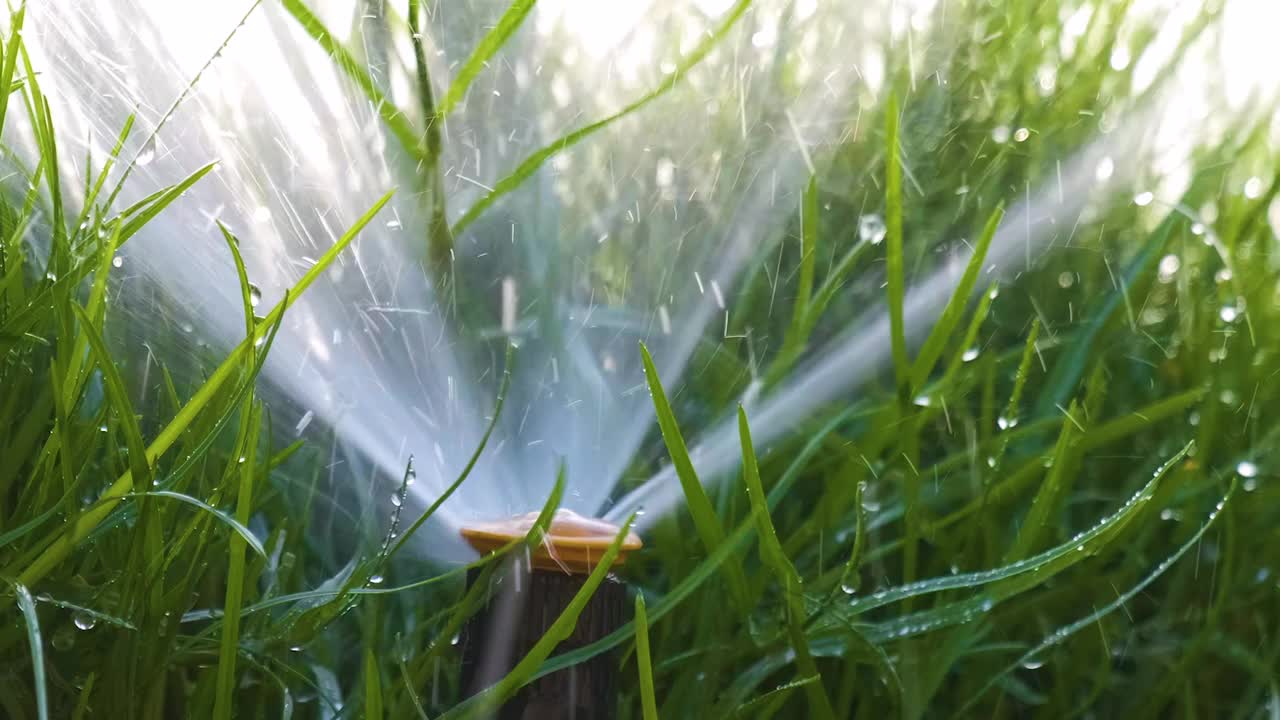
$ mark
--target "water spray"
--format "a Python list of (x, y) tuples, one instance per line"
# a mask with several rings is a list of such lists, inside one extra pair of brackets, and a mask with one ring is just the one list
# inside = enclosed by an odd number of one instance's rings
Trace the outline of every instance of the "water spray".
[[(471, 695), (486, 689), (510, 672), (545, 634), (583, 586), (619, 533), (619, 526), (558, 509), (541, 543), (522, 557), (518, 555), (507, 571), (493, 574), (475, 568), (468, 573), (468, 588), (487, 579), (491, 584), (485, 606), (467, 622), (461, 634), (463, 691)], [(583, 662), (534, 680), (503, 705), (495, 715), (500, 720), (572, 718), (583, 720), (614, 717), (616, 704), (615, 675), (617, 662), (612, 653), (603, 653)], [(627, 605), (625, 585), (611, 573), (592, 595), (579, 616), (573, 632), (557, 646), (556, 652), (570, 651), (596, 642), (623, 625)], [(470, 524), (461, 529), (461, 536), (479, 553), (489, 553), (527, 536), (539, 516), (536, 512), (500, 520)], [(629, 554), (642, 546), (636, 533), (628, 533), (612, 563), (619, 567)]]

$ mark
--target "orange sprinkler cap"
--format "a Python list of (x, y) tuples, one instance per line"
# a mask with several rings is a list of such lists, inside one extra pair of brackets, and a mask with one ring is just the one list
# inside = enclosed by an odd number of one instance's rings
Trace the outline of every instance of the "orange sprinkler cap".
[[(542, 544), (531, 553), (532, 567), (544, 570), (558, 570), (570, 574), (589, 574), (618, 534), (619, 527), (597, 519), (587, 518), (569, 510), (562, 509), (556, 511)], [(474, 549), (483, 554), (493, 551), (528, 534), (540, 513), (532, 512), (497, 521), (475, 523), (461, 528), (461, 535)], [(629, 531), (614, 562), (615, 566), (624, 564), (627, 554), (643, 546), (639, 536)]]

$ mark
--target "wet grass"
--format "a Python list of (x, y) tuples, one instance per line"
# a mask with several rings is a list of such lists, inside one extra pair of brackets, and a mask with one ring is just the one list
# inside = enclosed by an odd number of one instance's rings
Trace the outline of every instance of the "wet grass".
[[(1124, 0), (1098, 0), (1072, 54), (1061, 50), (1070, 3), (949, 3), (947, 32), (916, 46), (946, 72), (918, 78), (902, 47), (887, 39), (885, 87), (860, 91), (840, 143), (820, 158), (779, 236), (759, 248), (733, 301), (750, 309), (701, 346), (685, 379), (662, 378), (642, 348), (657, 419), (629, 480), (673, 462), (688, 505), (652, 529), (624, 572), (636, 594), (637, 619), (589, 648), (555, 654), (593, 583), (507, 679), (468, 702), (458, 688), (457, 632), (482, 599), (462, 587), (466, 568), (434, 569), (405, 554), (406, 540), (434, 509), (387, 524), (353, 514), (326, 484), (327, 438), (285, 445), (254, 385), (286, 310), (376, 215), (385, 198), (343, 234), (280, 305), (257, 318), (234, 236), (223, 230), (240, 272), (246, 339), (203, 373), (174, 373), (148, 351), (113, 341), (111, 275), (117, 250), (209, 168), (122, 210), (101, 196), (131, 128), (85, 180), (85, 207), (69, 208), (57, 172), (56, 109), (45, 97), (11, 18), (0, 75), (0, 120), (31, 130), (40, 157), (0, 203), (0, 716), (13, 717), (462, 717), (490, 707), (532, 679), (611, 649), (620, 650), (618, 717), (1259, 717), (1280, 709), (1275, 670), (1280, 655), (1277, 448), (1280, 425), (1280, 265), (1274, 262), (1280, 163), (1267, 109), (1240, 113), (1190, 154), (1186, 187), (1137, 201), (1161, 183), (1141, 142), (1109, 160), (1118, 171), (1080, 211), (1055, 218), (1056, 236), (1006, 281), (993, 282), (982, 259), (1010, 209), (1056, 179), (1062, 163), (1157, 95), (1135, 86), (1134, 65), (1111, 62), (1118, 46), (1136, 60), (1155, 36)], [(892, 367), (877, 383), (837, 397), (770, 448), (752, 447), (750, 413), (740, 413), (741, 474), (705, 491), (685, 445), (707, 418), (731, 415), (742, 392), (783, 382), (872, 306), (892, 315)], [(624, 117), (649, 118), (648, 110), (749, 16), (745, 0), (688, 56), (673, 77), (601, 121), (589, 121), (538, 150), (453, 225), (459, 234), (554, 155)], [(976, 251), (935, 324), (912, 345), (903, 324), (904, 295), (959, 249)], [(465, 99), (465, 82), (418, 126), (388, 105), (379, 110), (410, 153), (431, 152), (426, 127)], [(285, 6), (366, 94), (363, 68), (299, 1)], [(532, 3), (515, 2), (465, 66), (471, 83), (517, 28)], [(537, 540), (565, 488), (561, 479), (530, 534), (506, 550)], [(1217, 8), (1208, 8), (1180, 43), (1201, 42)], [(883, 244), (859, 231), (871, 219), (883, 222)], [(1150, 85), (1158, 89), (1177, 74), (1172, 63)]]

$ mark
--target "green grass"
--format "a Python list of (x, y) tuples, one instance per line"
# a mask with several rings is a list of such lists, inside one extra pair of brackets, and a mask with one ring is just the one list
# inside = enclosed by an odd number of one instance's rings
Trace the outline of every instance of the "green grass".
[[(0, 717), (24, 718), (307, 717), (465, 717), (484, 712), (536, 678), (609, 650), (618, 653), (618, 717), (1261, 717), (1280, 707), (1275, 668), (1280, 660), (1280, 490), (1275, 452), (1280, 433), (1280, 267), (1273, 256), (1280, 161), (1267, 105), (1241, 114), (1194, 149), (1178, 206), (1132, 202), (1163, 179), (1143, 173), (1098, 195), (1082, 215), (1059, 218), (1052, 248), (998, 284), (985, 271), (993, 238), (1033, 188), (1053, 187), (1059, 164), (1155, 93), (1135, 87), (1134, 65), (1112, 68), (1112, 52), (1122, 44), (1136, 60), (1155, 35), (1127, 1), (948, 2), (947, 24), (915, 35), (916, 58), (886, 35), (884, 87), (863, 86), (786, 205), (772, 208), (782, 229), (753, 252), (726, 328), (710, 328), (683, 377), (660, 377), (647, 349), (638, 349), (654, 404), (653, 425), (624, 482), (632, 484), (673, 463), (686, 503), (651, 529), (623, 572), (636, 596), (636, 618), (594, 645), (563, 654), (554, 650), (604, 573), (597, 571), (543, 640), (486, 694), (464, 698), (454, 637), (484, 599), (462, 581), (468, 568), (493, 573), (492, 557), (463, 568), (436, 568), (409, 554), (408, 539), (471, 474), (502, 412), (517, 352), (509, 348), (486, 435), (447, 492), (421, 514), (384, 523), (355, 516), (326, 478), (331, 436), (286, 444), (255, 386), (288, 309), (378, 214), (389, 194), (348, 227), (276, 308), (256, 319), (236, 238), (221, 228), (240, 286), (245, 338), (228, 353), (195, 368), (160, 366), (140, 393), (145, 351), (120, 342), (133, 319), (112, 310), (115, 254), (213, 169), (208, 165), (126, 209), (114, 206), (122, 149), (135, 143), (131, 119), (106, 157), (93, 158), (78, 196), (64, 188), (56, 126), (62, 109), (46, 95), (21, 39), (23, 10), (13, 13), (0, 58), (0, 124), (30, 133), (37, 155), (0, 197)], [(604, 206), (609, 142), (674, 135), (717, 87), (726, 44), (749, 41), (756, 17), (750, 0), (731, 6), (662, 79), (617, 109), (573, 123), (536, 148), (449, 227), (437, 160), (445, 126), (527, 23), (533, 2), (512, 2), (446, 86), (428, 76), (418, 43), (419, 94), (407, 111), (389, 103), (358, 58), (300, 1), (284, 8), (329, 55), (425, 173), (404, 190), (439, 199), (423, 253), (450, 247), (558, 153), (578, 152), (563, 220), (567, 238)], [(872, 307), (890, 314), (892, 364), (878, 380), (830, 401), (766, 449), (750, 442), (759, 423), (733, 401), (753, 387), (775, 388)], [(717, 230), (736, 209), (729, 184), (677, 225), (666, 211), (611, 229), (613, 245), (663, 249), (651, 238)], [(904, 296), (959, 248), (975, 252), (932, 328), (905, 327)], [(664, 292), (635, 278), (660, 277), (669, 255), (593, 253), (589, 278), (617, 297)], [(743, 466), (713, 486), (688, 453), (709, 423), (738, 413)], [(801, 53), (777, 52), (765, 81), (780, 128)], [(536, 543), (567, 488), (563, 471), (532, 530), (502, 552)], [(1063, 54), (1064, 15), (1085, 4), (1095, 9), (1072, 55)], [(1180, 54), (1203, 40), (1218, 8), (1208, 7), (1180, 41)], [(736, 110), (705, 118), (730, 143), (740, 131)], [(819, 16), (782, 29), (840, 41)], [(885, 243), (863, 241), (859, 221), (883, 217)], [(1156, 89), (1179, 79), (1173, 64), (1156, 72)], [(424, 8), (408, 3), (408, 28), (418, 28)], [(916, 76), (925, 59), (943, 74)]]

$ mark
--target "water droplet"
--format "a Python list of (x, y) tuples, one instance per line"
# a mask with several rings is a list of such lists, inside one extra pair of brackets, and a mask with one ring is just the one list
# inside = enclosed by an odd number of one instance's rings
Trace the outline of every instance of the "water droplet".
[(1242, 485), (1243, 490), (1246, 492), (1253, 492), (1257, 489), (1258, 485), (1258, 480), (1255, 478), (1250, 478), (1245, 481)]
[(1115, 166), (1113, 160), (1109, 157), (1104, 157), (1097, 165), (1095, 171), (1095, 177), (1097, 181), (1104, 182), (1110, 179), (1114, 173)]
[(841, 585), (841, 589), (844, 594), (848, 595), (852, 595), (856, 593), (857, 589), (855, 585), (848, 582), (843, 582)]
[(862, 215), (859, 219), (859, 237), (861, 241), (877, 245), (883, 241), (886, 234), (886, 227), (883, 219), (877, 214)]
[(250, 284), (249, 287), (249, 301), (251, 307), (257, 307), (262, 298), (262, 292), (256, 285)]
[(1258, 467), (1253, 462), (1247, 461), (1240, 461), (1236, 467), (1236, 473), (1243, 478), (1255, 478), (1258, 474)]
[(1190, 230), (1193, 235), (1199, 236), (1204, 234), (1206, 229), (1204, 223), (1196, 222), (1191, 225)]
[(980, 352), (978, 348), (968, 348), (962, 355), (962, 362), (970, 362), (974, 360), (979, 356)]
[(99, 431), (103, 433), (107, 433), (109, 430), (108, 425), (104, 423), (104, 424), (100, 425), (99, 427)]
[(1045, 664), (1043, 660), (1033, 658), (1026, 661), (1021, 664), (1024, 669), (1031, 670), (1035, 670), (1041, 668)]
[(1222, 321), (1226, 323), (1234, 323), (1238, 317), (1238, 312), (1236, 308), (1227, 304), (1221, 308), (1219, 312), (1219, 316)]
[(916, 397), (915, 397), (913, 401), (916, 406), (921, 407), (931, 407), (931, 400), (930, 396), (926, 395), (921, 395)]
[(1009, 142), (1011, 132), (1009, 127), (1004, 125), (1000, 125), (993, 128), (991, 135), (992, 139), (995, 143), (1002, 144)]
[(193, 332), (194, 328), (192, 324), (188, 322), (182, 322), (180, 325), (180, 329), (185, 333), (189, 333)]
[(1134, 203), (1140, 207), (1144, 207), (1150, 205), (1154, 198), (1153, 192), (1145, 191), (1137, 194), (1134, 198)]
[(460, 641), (460, 634), (456, 634), (450, 639), (450, 644), (457, 646)]
[(1220, 402), (1226, 405), (1235, 405), (1237, 398), (1235, 392), (1229, 389), (1226, 389), (1220, 392), (1219, 398)]
[(368, 583), (372, 585), (376, 585), (380, 584), (384, 582), (384, 577), (379, 574), (374, 574), (369, 577)]
[(1161, 520), (1168, 521), (1181, 520), (1181, 514), (1173, 509), (1166, 508), (1160, 511), (1160, 516)]
[(57, 276), (52, 271), (48, 271), (45, 276), (46, 280), (53, 282), (57, 282)]
[(395, 507), (401, 507), (403, 500), (400, 494), (398, 492), (391, 495), (391, 504)]
[(1181, 264), (1179, 257), (1173, 254), (1168, 254), (1161, 259), (1158, 266), (1158, 274), (1159, 280), (1163, 283), (1170, 283), (1180, 268)]
[(1004, 430), (1015, 427), (1018, 423), (1018, 419), (1015, 417), (1007, 417), (1001, 416), (997, 418), (997, 425), (999, 429)]
[(999, 295), (999, 287), (992, 287), (988, 294), (988, 299), (995, 300)]
[(1061, 288), (1069, 288), (1074, 284), (1075, 278), (1075, 273), (1068, 271), (1062, 271), (1058, 278), (1058, 283)]
[(1020, 143), (1029, 140), (1030, 132), (1027, 128), (1023, 127), (1015, 131), (1013, 136), (1015, 141)]
[(1261, 195), (1262, 191), (1262, 179), (1256, 176), (1252, 176), (1244, 183), (1243, 191), (1246, 198), (1255, 199)]
[(96, 625), (97, 619), (88, 613), (82, 611), (78, 611), (73, 614), (73, 622), (75, 627), (85, 631), (93, 629)]
[(111, 262), (112, 266), (116, 268), (121, 268), (123, 264), (123, 259), (121, 255), (117, 255), (113, 257)]

